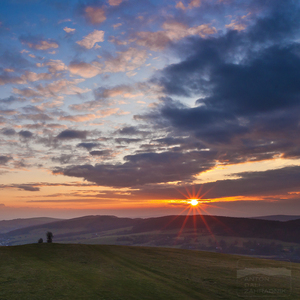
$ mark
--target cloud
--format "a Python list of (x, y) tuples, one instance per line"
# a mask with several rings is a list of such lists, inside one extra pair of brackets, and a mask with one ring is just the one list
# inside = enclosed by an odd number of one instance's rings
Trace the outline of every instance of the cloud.
[(80, 147), (84, 148), (88, 150), (90, 150), (95, 147), (99, 146), (99, 144), (97, 143), (89, 143), (85, 142), (87, 143), (80, 143), (76, 145), (76, 147)]
[(201, 0), (191, 0), (187, 7), (185, 7), (185, 5), (181, 2), (183, 1), (178, 2), (175, 7), (179, 9), (185, 10), (184, 11), (188, 9), (192, 9), (196, 7), (200, 7), (201, 3)]
[(46, 114), (44, 113), (39, 113), (37, 114), (23, 114), (17, 117), (20, 119), (30, 120), (35, 121), (50, 121), (54, 119), (52, 118)]
[(118, 28), (118, 27), (122, 26), (122, 23), (118, 23), (113, 25), (112, 25), (114, 29)]
[(39, 187), (35, 187), (30, 185), (17, 185), (14, 187), (16, 187), (22, 190), (29, 191), (40, 191), (40, 188)]
[(68, 155), (62, 154), (61, 156), (57, 157), (53, 157), (50, 159), (54, 162), (57, 162), (61, 164), (66, 164), (70, 162), (74, 156), (75, 155)]
[(12, 76), (8, 74), (2, 74), (4, 75), (0, 75), (0, 85), (13, 84), (25, 84), (26, 82), (26, 80), (25, 79), (18, 76)]
[(167, 21), (162, 26), (165, 31), (147, 32), (138, 32), (136, 42), (139, 45), (144, 46), (154, 51), (160, 51), (164, 49), (168, 45), (172, 42), (177, 41), (189, 36), (197, 35), (203, 38), (217, 33), (217, 29), (209, 24), (204, 24), (197, 26), (188, 28), (185, 24), (174, 21), (171, 22)]
[[(296, 159), (300, 158), (299, 143), (300, 104), (298, 100), (300, 96), (300, 80), (298, 75), (300, 71), (299, 43), (295, 38), (295, 25), (300, 26), (300, 13), (298, 8), (288, 6), (274, 6), (269, 15), (260, 16), (243, 30), (229, 30), (217, 36), (205, 38), (195, 36), (173, 45), (173, 51), (177, 51), (180, 62), (172, 64), (157, 72), (150, 82), (161, 87), (166, 96), (159, 99), (159, 102), (143, 115), (134, 116), (135, 120), (142, 121), (153, 130), (163, 132), (170, 138), (153, 140), (151, 145), (140, 145), (141, 151), (154, 151), (163, 147), (172, 147), (173, 151), (197, 151), (207, 152), (207, 163), (233, 164), (275, 159), (280, 157)], [(180, 97), (198, 99), (194, 106), (186, 105), (177, 100)], [(200, 154), (195, 163), (202, 157)], [(231, 180), (230, 187), (234, 184)]]
[(55, 41), (50, 39), (46, 40), (42, 40), (38, 38), (29, 36), (27, 37), (21, 37), (21, 42), (26, 44), (31, 48), (38, 50), (46, 50), (54, 48), (55, 49), (59, 47), (59, 45)]
[(21, 76), (22, 80), (23, 78), (26, 83), (26, 81), (33, 82), (41, 80), (51, 80), (52, 78), (52, 74), (46, 73), (39, 73), (39, 74), (34, 72), (26, 71), (24, 75)]
[(123, 143), (129, 144), (130, 143), (136, 143), (142, 141), (143, 141), (143, 139), (135, 138), (116, 138), (115, 141), (120, 144)]
[[(153, 183), (159, 183), (175, 181), (182, 181), (191, 180), (197, 174), (203, 171), (210, 169), (211, 165), (207, 161), (205, 153), (196, 151), (188, 153), (173, 152), (151, 153), (146, 153), (124, 156), (125, 163), (115, 165), (109, 164), (83, 165), (73, 166), (65, 168), (57, 168), (52, 172), (55, 174), (62, 174), (68, 176), (84, 178), (84, 179), (102, 186), (127, 187), (138, 186)], [(194, 163), (196, 159), (198, 163)]]
[(91, 90), (87, 88), (83, 89), (77, 86), (76, 85), (84, 81), (84, 79), (78, 79), (70, 80), (63, 79), (55, 81), (54, 81), (49, 84), (43, 86), (42, 84), (39, 85), (35, 87), (35, 90), (31, 88), (27, 88), (21, 89), (13, 88), (13, 93), (18, 94), (28, 98), (37, 97), (45, 98), (49, 98), (58, 97), (56, 96), (60, 94), (71, 95), (76, 95), (88, 92)]
[(64, 30), (64, 31), (68, 33), (73, 33), (77, 30), (75, 29), (70, 28), (66, 27), (62, 29)]
[(70, 72), (75, 75), (78, 75), (85, 78), (91, 78), (96, 76), (99, 74), (108, 73), (129, 72), (134, 70), (142, 66), (146, 61), (148, 54), (146, 50), (142, 50), (130, 47), (126, 50), (121, 52), (117, 51), (115, 57), (109, 57), (102, 63), (97, 62), (95, 61), (91, 63), (81, 62), (71, 62), (69, 66)]
[(0, 75), (0, 85), (11, 84), (25, 84), (28, 82), (33, 82), (41, 80), (51, 80), (52, 78), (52, 74), (44, 73), (37, 73), (28, 71), (24, 71), (26, 72), (22, 75), (20, 76), (11, 76), (10, 74), (6, 73), (2, 75)]
[(108, 0), (109, 4), (109, 5), (113, 6), (117, 6), (121, 4), (123, 0)]
[(101, 69), (98, 67), (88, 63), (83, 62), (79, 62), (79, 63), (74, 62), (69, 65), (69, 69), (72, 74), (82, 76), (80, 77), (87, 78), (91, 78), (101, 73)]
[(12, 128), (2, 128), (0, 131), (3, 135), (10, 136), (15, 135), (16, 133), (16, 131)]
[(113, 152), (110, 150), (94, 150), (96, 151), (92, 151), (91, 150), (90, 155), (95, 156), (108, 156)]
[(8, 105), (18, 102), (22, 102), (26, 100), (23, 98), (13, 96), (9, 96), (9, 97), (1, 99), (0, 100), (0, 104), (3, 104)]
[(203, 188), (206, 190), (212, 189), (206, 196), (208, 198), (218, 198), (238, 196), (259, 196), (263, 197), (271, 196), (278, 197), (284, 196), (289, 197), (293, 191), (299, 192), (299, 176), (300, 166), (291, 166), (284, 168), (259, 172), (245, 172), (234, 174), (239, 178), (232, 180), (218, 180), (220, 181), (204, 184)]
[(115, 133), (122, 135), (144, 135), (149, 133), (147, 132), (138, 130), (136, 127), (132, 126), (126, 126), (128, 127), (123, 127), (123, 128), (116, 131)]
[(22, 130), (18, 133), (22, 138), (29, 139), (33, 137), (33, 133), (29, 131), (27, 131)]
[(105, 61), (105, 68), (104, 66), (103, 72), (108, 72), (112, 73), (121, 72), (125, 72), (132, 71), (144, 64), (148, 56), (147, 52), (146, 50), (142, 50), (135, 48), (131, 47), (126, 50), (121, 52), (116, 52), (118, 56), (110, 58)]
[(94, 30), (93, 32), (84, 37), (81, 41), (77, 41), (76, 43), (83, 47), (84, 47), (87, 49), (92, 49), (95, 44), (95, 43), (99, 42), (103, 42), (104, 40), (104, 31), (98, 30)]
[(0, 155), (0, 165), (4, 165), (11, 160), (12, 160), (12, 157), (10, 156)]
[(40, 63), (37, 64), (38, 67), (42, 67), (47, 66), (50, 73), (54, 73), (54, 74), (58, 72), (62, 72), (68, 70), (68, 67), (60, 60), (54, 60), (50, 59), (50, 60), (42, 64)]
[(91, 7), (90, 6), (85, 9), (85, 15), (88, 20), (93, 24), (99, 24), (105, 21), (106, 19), (105, 12), (103, 9), (99, 8)]
[(5, 52), (0, 55), (0, 62), (3, 68), (13, 69), (18, 70), (22, 69), (20, 70), (26, 69), (33, 66), (34, 65), (25, 58), (23, 56), (20, 52), (16, 52), (12, 49), (9, 50), (11, 51), (3, 51)]
[(63, 140), (74, 139), (86, 139), (86, 137), (88, 134), (88, 132), (87, 131), (73, 130), (64, 130), (58, 134), (56, 138), (59, 139)]
[(61, 120), (73, 122), (85, 122), (99, 117), (94, 114), (84, 114), (80, 115), (75, 115), (63, 116), (59, 117), (59, 120)]

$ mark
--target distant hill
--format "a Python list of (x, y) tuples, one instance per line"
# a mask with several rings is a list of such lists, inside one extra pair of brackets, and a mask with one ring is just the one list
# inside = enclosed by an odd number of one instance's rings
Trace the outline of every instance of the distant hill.
[[(128, 247), (124, 246), (57, 244), (35, 244), (11, 247), (0, 247), (1, 262), (0, 267), (0, 298), (13, 300), (26, 299), (36, 300), (51, 299), (108, 299), (113, 300), (120, 299), (141, 300), (145, 299), (192, 300), (201, 299), (205, 300), (226, 299), (236, 300), (249, 298), (249, 288), (244, 288), (248, 278), (237, 276), (247, 269), (242, 265), (245, 257), (225, 254), (177, 249), (145, 247)], [(252, 267), (254, 271), (265, 270), (269, 271), (280, 270), (286, 271), (287, 275), (275, 274), (267, 277), (268, 281), (261, 281), (259, 286), (252, 284), (251, 292), (260, 293), (255, 295), (268, 296), (269, 291), (272, 291), (271, 297), (278, 300), (284, 291), (285, 299), (300, 299), (300, 264), (292, 264), (287, 262), (257, 259), (246, 257), (247, 268)], [(287, 273), (292, 269), (292, 276)], [(265, 276), (258, 274), (255, 278)]]
[(65, 220), (61, 220), (53, 222), (30, 226), (10, 231), (4, 234), (0, 235), (0, 246), (2, 239), (2, 244), (8, 245), (13, 244), (19, 244), (34, 243), (40, 238), (45, 238), (45, 233), (49, 231), (53, 232), (56, 240), (71, 241), (76, 240), (79, 235), (83, 235), (104, 232), (111, 230), (122, 229), (129, 227), (130, 228), (142, 219), (119, 218), (114, 216), (86, 216), (84, 217), (76, 218)]
[[(170, 216), (142, 219), (120, 218), (113, 216), (89, 216), (53, 222), (45, 224), (31, 226), (11, 231), (5, 234), (0, 235), (0, 243), (3, 239), (5, 245), (17, 244), (34, 243), (41, 237), (45, 237), (45, 233), (49, 231), (53, 232), (55, 241), (68, 242), (85, 242), (85, 240), (95, 239), (100, 236), (115, 236), (119, 241), (126, 240), (126, 236), (130, 235), (130, 240), (133, 236), (150, 235), (159, 235), (172, 233), (169, 239), (174, 240), (174, 236), (178, 235), (182, 230), (186, 233), (196, 233), (200, 236), (219, 236), (268, 239), (294, 243), (300, 243), (300, 219), (283, 222), (277, 221), (258, 219), (240, 218), (200, 215), (195, 216)], [(116, 239), (108, 239), (106, 243), (115, 243)], [(145, 244), (141, 238), (137, 244)]]
[(280, 221), (284, 222), (292, 220), (300, 219), (300, 216), (294, 215), (270, 215), (268, 216), (263, 216), (257, 217), (253, 217), (253, 219), (272, 220), (275, 221)]
[(54, 222), (61, 220), (62, 219), (43, 217), (38, 217), (36, 218), (17, 219), (9, 220), (4, 220), (0, 221), (0, 233), (6, 233), (10, 231), (22, 228), (31, 226), (44, 224)]

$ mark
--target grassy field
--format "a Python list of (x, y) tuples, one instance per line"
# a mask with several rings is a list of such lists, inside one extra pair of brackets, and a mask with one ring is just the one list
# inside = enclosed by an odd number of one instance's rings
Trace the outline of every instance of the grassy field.
[[(281, 268), (291, 270), (291, 276), (268, 276), (272, 279), (267, 283), (262, 283), (262, 288), (287, 287), (285, 294), (286, 299), (300, 299), (300, 265), (282, 262), (207, 252), (165, 248), (132, 247), (122, 246), (58, 244), (36, 244), (6, 247), (0, 247), (0, 299), (123, 299), (249, 299), (244, 283), (237, 279), (237, 271), (244, 262), (248, 267), (269, 270)], [(277, 293), (269, 295), (274, 299), (282, 298)]]

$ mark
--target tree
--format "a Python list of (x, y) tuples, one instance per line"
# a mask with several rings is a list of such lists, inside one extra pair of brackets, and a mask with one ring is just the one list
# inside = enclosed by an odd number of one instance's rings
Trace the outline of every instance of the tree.
[(43, 239), (41, 237), (38, 241), (38, 243), (43, 243)]
[(52, 243), (53, 236), (52, 232), (48, 232), (46, 233), (47, 239), (47, 243)]

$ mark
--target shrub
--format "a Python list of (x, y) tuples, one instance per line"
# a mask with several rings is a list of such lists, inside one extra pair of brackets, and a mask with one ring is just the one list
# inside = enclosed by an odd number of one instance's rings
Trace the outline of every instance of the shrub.
[(47, 239), (47, 243), (52, 243), (53, 236), (52, 232), (47, 232), (46, 235)]

